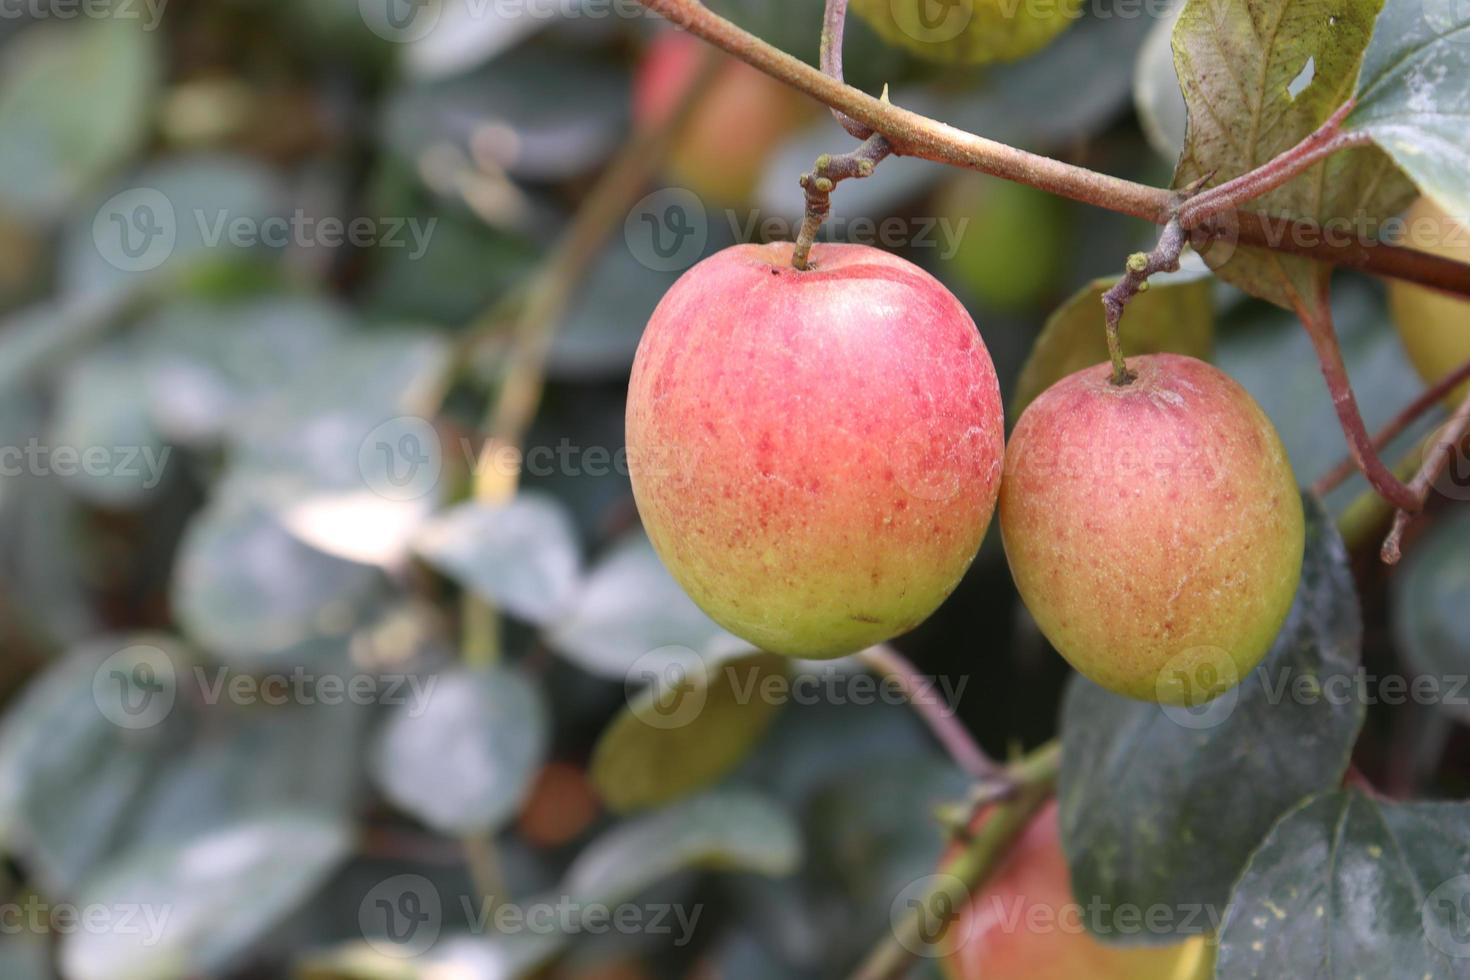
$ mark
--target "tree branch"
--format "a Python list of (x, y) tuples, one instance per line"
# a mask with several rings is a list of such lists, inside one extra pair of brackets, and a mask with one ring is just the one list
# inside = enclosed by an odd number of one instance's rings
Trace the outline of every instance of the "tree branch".
[[(848, 0), (827, 0), (820, 45), (820, 65), (824, 74), (839, 82), (844, 82), (843, 61), (843, 42)], [(839, 124), (850, 134), (860, 140), (866, 140), (874, 134), (871, 128), (853, 119), (837, 108), (832, 108), (832, 113)]]
[(1426, 448), (1421, 468), (1409, 485), (1417, 506), (1410, 508), (1401, 507), (1395, 515), (1391, 530), (1382, 547), (1381, 558), (1386, 564), (1395, 565), (1401, 557), (1401, 540), (1413, 514), (1422, 509), (1434, 484), (1470, 433), (1470, 395), (1467, 395), (1446, 425), (1431, 438)]
[[(895, 154), (916, 157), (994, 175), (1089, 204), (1165, 225), (1173, 216), (1175, 198), (1172, 192), (1096, 172), (1022, 150), (953, 127), (866, 94), (781, 51), (717, 15), (696, 0), (639, 0), (643, 5), (773, 77), (801, 91), (887, 138)], [(1325, 262), (1357, 268), (1378, 276), (1405, 280), (1470, 297), (1470, 265), (1380, 242), (1329, 241), (1315, 222), (1279, 219), (1253, 212), (1237, 213), (1240, 243), (1301, 255)]]

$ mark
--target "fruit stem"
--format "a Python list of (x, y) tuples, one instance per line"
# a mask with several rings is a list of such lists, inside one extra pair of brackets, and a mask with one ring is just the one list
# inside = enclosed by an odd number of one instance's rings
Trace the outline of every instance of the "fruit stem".
[[(1372, 438), (1372, 448), (1380, 453), (1395, 439), (1404, 432), (1425, 413), (1440, 404), (1444, 398), (1470, 378), (1470, 361), (1467, 361), (1426, 390), (1379, 430)], [(1319, 497), (1325, 497), (1349, 478), (1357, 469), (1354, 458), (1349, 455), (1330, 471), (1323, 475), (1312, 487), (1312, 492)]]
[(890, 646), (878, 645), (862, 652), (858, 657), (875, 672), (896, 682), (911, 705), (926, 723), (953, 760), (965, 773), (978, 780), (994, 781), (1005, 772), (979, 746), (955, 714), (956, 705), (944, 703), (932, 697), (932, 685), (921, 675), (910, 661)]
[(857, 980), (892, 980), (902, 975), (911, 957), (943, 942), (942, 932), (956, 920), (965, 901), (994, 874), (1017, 837), (1054, 792), (1061, 757), (1060, 744), (1054, 739), (1007, 767), (1006, 772), (1015, 790), (1006, 802), (1000, 803), (963, 850), (929, 879), (931, 888), (922, 898), (909, 902), (909, 912), (852, 976)]
[(1155, 248), (1149, 253), (1138, 252), (1131, 255), (1127, 261), (1125, 274), (1103, 296), (1106, 337), (1113, 368), (1111, 383), (1117, 386), (1124, 386), (1136, 379), (1136, 374), (1128, 369), (1124, 356), (1120, 333), (1121, 319), (1128, 303), (1139, 293), (1147, 290), (1149, 277), (1157, 273), (1178, 271), (1180, 264), (1180, 258), (1187, 236), (1177, 217), (1167, 222)]
[(800, 183), (805, 191), (806, 209), (792, 258), (793, 268), (806, 271), (810, 266), (810, 253), (817, 235), (831, 208), (830, 196), (836, 185), (843, 180), (871, 176), (877, 164), (891, 154), (892, 148), (883, 135), (875, 134), (866, 139), (858, 148), (846, 154), (834, 155), (825, 154), (818, 158), (812, 171), (801, 176)]
[[(986, 173), (1162, 225), (1174, 217), (1175, 192), (1107, 175), (990, 140), (893, 105), (838, 80), (746, 32), (696, 0), (638, 0), (643, 6), (782, 82), (837, 110), (888, 139), (894, 153)], [(1234, 217), (1240, 244), (1292, 253), (1331, 264), (1349, 265), (1380, 277), (1401, 279), (1470, 298), (1470, 265), (1379, 241), (1362, 242), (1324, 234), (1317, 222), (1279, 219), (1253, 211), (1239, 211)]]
[(1470, 395), (1467, 395), (1445, 426), (1432, 435), (1427, 444), (1420, 470), (1408, 487), (1419, 505), (1411, 509), (1400, 507), (1395, 515), (1393, 525), (1381, 548), (1381, 558), (1388, 565), (1396, 564), (1401, 556), (1401, 540), (1413, 515), (1422, 509), (1435, 482), (1453, 457), (1458, 455), (1461, 446), (1470, 434)]

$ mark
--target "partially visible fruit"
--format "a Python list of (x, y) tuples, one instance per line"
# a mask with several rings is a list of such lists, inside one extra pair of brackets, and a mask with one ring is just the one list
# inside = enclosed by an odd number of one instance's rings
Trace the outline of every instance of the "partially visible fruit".
[(1192, 707), (1212, 699), (1246, 678), (1269, 650), (1292, 604), (1301, 572), (1305, 529), (1301, 498), (1285, 451), (1271, 422), (1241, 385), (1207, 363), (1172, 353), (1129, 358), (1135, 381), (1114, 386), (1107, 363), (1076, 372), (1046, 390), (1023, 412), (1009, 442), (999, 516), (1006, 554), (1021, 597), (1052, 645), (1080, 672), (1107, 689), (1134, 698)]
[(951, 261), (956, 280), (967, 288), (985, 306), (1008, 312), (1023, 311), (1046, 299), (1056, 287), (1061, 273), (1061, 259), (1068, 253), (1069, 213), (1066, 202), (1050, 194), (1022, 184), (981, 175), (965, 174), (954, 180), (936, 202), (936, 213), (964, 222)]
[(1042, 48), (1081, 16), (1082, 0), (1059, 0), (1043, 3), (1024, 3), (1012, 0), (853, 0), (852, 8), (885, 39), (925, 59), (945, 63), (975, 63), (1016, 60)]
[[(1414, 366), (1424, 380), (1432, 384), (1470, 360), (1470, 302), (1426, 287), (1391, 280), (1389, 287), (1390, 309), (1404, 346)], [(1403, 215), (1406, 224), (1404, 245), (1470, 264), (1470, 228), (1451, 217), (1427, 198), (1421, 198)], [(1452, 406), (1457, 405), (1470, 393), (1470, 381), (1456, 390), (1446, 401)]]

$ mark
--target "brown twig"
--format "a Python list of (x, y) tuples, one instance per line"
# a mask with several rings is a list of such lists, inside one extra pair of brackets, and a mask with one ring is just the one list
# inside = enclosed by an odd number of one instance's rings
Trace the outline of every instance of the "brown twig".
[[(773, 77), (797, 89), (885, 137), (896, 155), (912, 156), (994, 175), (1065, 197), (1164, 225), (1174, 216), (1174, 192), (1099, 173), (1022, 150), (955, 128), (866, 94), (777, 49), (721, 17), (696, 0), (639, 0), (643, 5)], [(1241, 243), (1305, 256), (1319, 261), (1358, 268), (1380, 277), (1402, 279), (1470, 298), (1470, 265), (1377, 241), (1334, 241), (1315, 222), (1279, 219), (1253, 212), (1239, 212), (1235, 217)]]
[(1422, 509), (1435, 482), (1440, 476), (1451, 459), (1458, 454), (1460, 445), (1470, 434), (1470, 395), (1467, 395), (1443, 428), (1438, 431), (1427, 446), (1421, 468), (1409, 485), (1409, 490), (1414, 496), (1415, 506), (1407, 508), (1401, 507), (1395, 515), (1392, 527), (1381, 548), (1381, 558), (1387, 564), (1394, 565), (1400, 560), (1402, 537), (1413, 515)]
[[(843, 42), (848, 0), (827, 0), (820, 44), (820, 63), (822, 71), (829, 77), (839, 82), (844, 82), (843, 61)], [(839, 124), (850, 134), (860, 140), (866, 140), (874, 134), (872, 128), (861, 123), (834, 107), (831, 111)]]
[(1381, 460), (1366, 430), (1346, 368), (1332, 318), (1328, 285), (1324, 282), (1314, 308), (1299, 303), (1296, 311), (1308, 333), (1318, 357), (1319, 363), (1353, 459), (1375, 490), (1396, 507), (1416, 512), (1420, 505), (1414, 493)]
[(808, 269), (810, 252), (822, 224), (830, 212), (830, 195), (835, 186), (843, 180), (870, 176), (877, 164), (891, 154), (891, 148), (883, 136), (874, 133), (856, 149), (849, 153), (837, 155), (824, 155), (817, 160), (813, 171), (802, 175), (800, 182), (805, 192), (805, 213), (792, 256), (792, 265), (799, 270)]
[[(1427, 389), (1389, 421), (1373, 436), (1372, 445), (1375, 451), (1380, 453), (1425, 413), (1442, 402), (1444, 398), (1465, 382), (1470, 380), (1470, 360)], [(1355, 459), (1350, 455), (1321, 477), (1312, 487), (1312, 492), (1319, 497), (1325, 497), (1349, 478), (1357, 469)]]

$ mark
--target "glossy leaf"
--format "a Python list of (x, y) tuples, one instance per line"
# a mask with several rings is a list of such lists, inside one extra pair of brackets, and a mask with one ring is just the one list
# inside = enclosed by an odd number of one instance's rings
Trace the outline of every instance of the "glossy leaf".
[(1284, 817), (1262, 842), (1236, 886), (1220, 938), (1216, 977), (1224, 980), (1289, 976), (1344, 980), (1362, 977), (1462, 978), (1470, 961), (1470, 806), (1462, 803), (1391, 803), (1348, 791), (1322, 794)]
[(1466, 165), (1466, 133), (1470, 124), (1470, 9), (1455, 0), (1385, 0), (1357, 82), (1355, 107), (1346, 122), (1346, 128), (1367, 131), (1423, 191), (1464, 224), (1470, 224), (1470, 169)]
[[(1079, 676), (1072, 681), (1062, 709), (1063, 759), (1059, 785), (1063, 842), (1072, 872), (1073, 889), (1083, 904), (1097, 899), (1105, 912), (1089, 926), (1116, 939), (1128, 929), (1122, 918), (1128, 909), (1199, 907), (1218, 916), (1225, 907), (1231, 886), (1258, 842), (1282, 814), (1308, 795), (1339, 784), (1365, 713), (1353, 682), (1360, 660), (1362, 621), (1344, 546), (1320, 507), (1308, 499), (1307, 543), (1301, 585), (1285, 626), (1261, 665), (1239, 685), (1196, 709), (1165, 707), (1115, 696)], [(1181, 914), (1169, 923), (1173, 929), (1199, 932), (1213, 924), (1205, 916), (1187, 922)], [(1171, 934), (1152, 934), (1153, 942), (1170, 942)]]
[(517, 812), (545, 755), (549, 739), (547, 711), (540, 693), (523, 675), (507, 667), (488, 670), (454, 670), (434, 677), (422, 702), (399, 707), (387, 720), (372, 753), (370, 766), (374, 780), (391, 801), (441, 833), (463, 836), (494, 831)]
[(746, 657), (710, 664), (697, 657), (667, 664), (632, 698), (603, 734), (593, 753), (592, 776), (602, 797), (612, 810), (623, 811), (660, 805), (712, 785), (738, 765), (765, 733), (781, 704), (769, 694), (768, 683), (785, 681), (790, 661), (777, 655), (758, 653)]
[(526, 491), (504, 505), (474, 502), (459, 505), (429, 521), (415, 536), (415, 550), (428, 561), (482, 598), (501, 607), (513, 615), (540, 625), (552, 621), (566, 608), (578, 587), (581, 568), (580, 548), (570, 516), (557, 499)]

